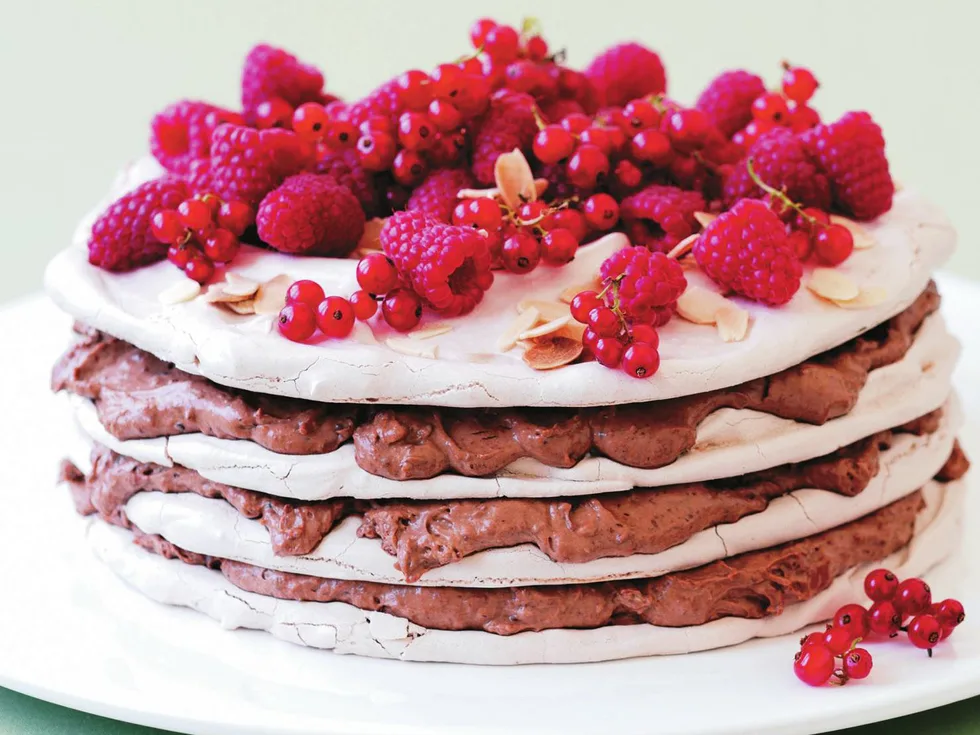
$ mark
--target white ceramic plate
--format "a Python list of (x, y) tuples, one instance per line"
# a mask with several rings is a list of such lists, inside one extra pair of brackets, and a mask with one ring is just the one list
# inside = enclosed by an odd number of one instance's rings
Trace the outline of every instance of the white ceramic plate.
[[(444, 733), (530, 735), (625, 731), (633, 733), (796, 733), (822, 731), (903, 715), (980, 694), (980, 575), (963, 562), (980, 554), (980, 499), (969, 498), (967, 548), (928, 578), (939, 595), (961, 597), (971, 617), (932, 661), (906, 644), (874, 644), (875, 669), (869, 680), (842, 688), (809, 689), (796, 680), (791, 669), (795, 635), (697, 654), (585, 665), (488, 668), (440, 664), (415, 664), (338, 656), (281, 643), (262, 633), (222, 630), (209, 619), (189, 610), (158, 606), (128, 589), (93, 558), (82, 542), (82, 527), (67, 498), (54, 490), (55, 465), (69, 434), (66, 406), (46, 393), (49, 367), (64, 345), (69, 321), (40, 299), (30, 299), (0, 312), (0, 329), (8, 350), (0, 362), (0, 460), (0, 558), (4, 559), (0, 614), (0, 685), (67, 706), (136, 723), (196, 734), (437, 735)], [(980, 289), (947, 277), (941, 281), (949, 324), (966, 341), (958, 382), (967, 416), (974, 417), (964, 436), (967, 452), (980, 459), (980, 341), (972, 321), (980, 310)]]

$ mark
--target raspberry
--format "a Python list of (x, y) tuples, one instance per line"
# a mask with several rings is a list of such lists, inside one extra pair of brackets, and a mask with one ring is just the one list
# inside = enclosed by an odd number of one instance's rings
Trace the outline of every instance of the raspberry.
[(239, 114), (202, 102), (183, 100), (169, 106), (155, 116), (151, 123), (150, 149), (159, 163), (170, 172), (183, 174), (187, 173), (193, 161), (207, 158), (210, 154), (212, 133), (219, 124), (227, 122), (241, 125), (242, 119)]
[(585, 110), (575, 99), (560, 98), (541, 103), (541, 113), (545, 120), (553, 123), (557, 123), (565, 117), (571, 114), (584, 114)]
[(660, 252), (653, 253), (643, 246), (622, 248), (604, 261), (600, 270), (603, 281), (617, 281), (617, 289), (610, 289), (606, 295), (607, 304), (613, 306), (618, 295), (619, 307), (625, 316), (636, 323), (653, 324), (660, 322), (661, 307), (672, 307), (686, 288), (686, 279), (679, 263)]
[(666, 89), (666, 78), (664, 68), (659, 56), (651, 50), (639, 44), (631, 42), (614, 46), (602, 52), (594, 58), (584, 72), (595, 88), (600, 106), (622, 106), (631, 100), (653, 94), (662, 94)]
[(653, 184), (622, 200), (620, 208), (620, 217), (628, 226), (628, 231), (634, 244), (642, 245), (652, 250), (668, 251), (681, 240), (695, 232), (698, 226), (694, 216), (695, 212), (704, 210), (706, 205), (704, 199), (700, 193), (665, 185)]
[(380, 210), (380, 202), (379, 191), (373, 174), (362, 166), (357, 152), (353, 150), (334, 150), (324, 147), (318, 151), (315, 172), (331, 176), (340, 184), (347, 187), (358, 200), (367, 217), (376, 216)]
[(693, 253), (697, 262), (707, 275), (718, 284), (748, 298), (774, 306), (788, 302), (800, 287), (802, 268), (790, 245), (784, 224), (776, 214), (759, 200), (743, 199), (708, 225), (693, 246)]
[(157, 239), (152, 232), (151, 219), (156, 210), (175, 209), (188, 195), (186, 184), (176, 177), (165, 176), (145, 183), (113, 202), (98, 218), (93, 225), (88, 245), (90, 263), (108, 271), (126, 271), (161, 260), (166, 256), (168, 246)]
[(355, 248), (363, 233), (365, 220), (363, 211), (352, 193), (329, 176), (305, 173), (289, 177), (263, 199), (257, 213), (256, 221), (259, 237), (266, 243), (282, 252), (337, 257), (346, 256)]
[(302, 63), (294, 56), (283, 50), (264, 44), (254, 46), (245, 59), (242, 75), (242, 104), (247, 120), (254, 125), (257, 120), (256, 111), (259, 104), (277, 97), (282, 99), (294, 108), (306, 102), (321, 101), (324, 78), (321, 72), (313, 66)]
[(432, 172), (426, 178), (411, 194), (405, 208), (410, 211), (421, 211), (437, 220), (446, 223), (450, 223), (453, 210), (458, 200), (457, 195), (459, 189), (473, 187), (473, 179), (468, 171), (464, 169), (444, 169)]
[(191, 167), (191, 183), (195, 192), (209, 191), (226, 200), (239, 200), (254, 207), (287, 176), (298, 173), (310, 164), (312, 151), (293, 132), (280, 129), (259, 130), (223, 123), (212, 134), (211, 158), (209, 166)]
[(494, 165), (498, 156), (503, 153), (518, 149), (528, 153), (531, 149), (533, 140), (538, 128), (533, 114), (534, 98), (524, 93), (505, 91), (494, 97), (489, 110), (476, 124), (473, 139), (472, 172), (477, 181), (481, 184), (489, 186), (494, 184)]
[(696, 108), (706, 113), (713, 123), (727, 138), (743, 128), (752, 120), (752, 102), (766, 92), (765, 84), (759, 76), (743, 70), (725, 71), (713, 79), (700, 95), (695, 104)]
[(459, 316), (470, 312), (480, 301), (493, 282), (490, 254), (487, 239), (469, 227), (442, 224), (421, 212), (397, 212), (387, 220), (379, 238), (384, 252), (394, 262), (400, 273), (409, 280), (414, 291), (431, 307), (447, 316)]
[(834, 202), (841, 210), (859, 220), (871, 220), (891, 209), (894, 189), (885, 152), (885, 142), (880, 128), (867, 112), (848, 112), (835, 123), (818, 125), (802, 135), (806, 148), (829, 179)]
[(398, 93), (397, 77), (382, 84), (362, 99), (352, 104), (348, 110), (348, 119), (356, 125), (360, 125), (373, 116), (383, 117), (391, 121), (393, 130), (399, 113), (402, 109)]
[(741, 198), (762, 198), (765, 194), (752, 180), (747, 169), (747, 159), (752, 158), (754, 171), (763, 182), (769, 186), (782, 191), (791, 199), (805, 207), (810, 206), (826, 211), (830, 205), (830, 188), (827, 178), (819, 169), (808, 154), (802, 141), (787, 128), (777, 128), (764, 134), (750, 147), (746, 158), (731, 170), (724, 183), (724, 201), (729, 207)]

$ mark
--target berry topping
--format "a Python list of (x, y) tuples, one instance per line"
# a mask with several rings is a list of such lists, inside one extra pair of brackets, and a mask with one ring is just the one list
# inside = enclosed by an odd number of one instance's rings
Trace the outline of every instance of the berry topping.
[(931, 650), (942, 640), (942, 625), (936, 617), (930, 614), (922, 614), (913, 618), (909, 624), (907, 630), (908, 640), (917, 648), (929, 650), (931, 656)]
[(863, 638), (867, 636), (869, 629), (868, 611), (862, 606), (858, 604), (849, 604), (841, 607), (834, 616), (833, 623), (834, 628), (846, 630), (850, 636), (852, 641), (859, 638)]
[(355, 320), (355, 313), (351, 304), (347, 299), (337, 296), (329, 296), (322, 300), (316, 307), (316, 323), (322, 333), (329, 338), (345, 338), (351, 333)]
[(666, 77), (664, 68), (659, 56), (651, 50), (637, 43), (631, 42), (617, 45), (607, 49), (594, 58), (584, 72), (585, 76), (594, 87), (600, 105), (621, 106), (636, 98), (661, 94), (666, 90)]
[(354, 292), (349, 299), (352, 308), (356, 319), (360, 321), (366, 321), (370, 319), (377, 313), (378, 303), (375, 297), (366, 291), (360, 290)]
[(356, 276), (358, 283), (367, 293), (383, 295), (396, 288), (399, 282), (398, 273), (392, 260), (382, 253), (371, 253), (362, 258), (357, 265)]
[(660, 358), (657, 349), (650, 344), (637, 342), (628, 346), (623, 354), (622, 367), (626, 374), (636, 378), (648, 378), (657, 372), (660, 364)]
[(836, 656), (841, 656), (850, 649), (855, 637), (849, 627), (830, 627), (825, 631), (823, 641), (824, 645)]
[(786, 98), (800, 104), (805, 103), (811, 99), (819, 86), (819, 82), (810, 70), (802, 67), (792, 67), (784, 62), (784, 73), (782, 79), (782, 91)]
[(619, 220), (620, 208), (618, 202), (608, 194), (601, 193), (591, 196), (585, 203), (582, 210), (587, 221), (595, 230), (605, 231), (613, 228)]
[(899, 613), (906, 617), (928, 612), (932, 602), (931, 590), (928, 584), (916, 577), (902, 581), (899, 585), (893, 600), (894, 605)]
[(443, 223), (449, 223), (452, 218), (452, 214), (458, 200), (457, 195), (460, 189), (473, 187), (474, 180), (468, 171), (464, 169), (444, 169), (432, 172), (414, 189), (406, 204), (405, 209), (411, 211), (419, 211)]
[(494, 98), (486, 115), (476, 123), (473, 135), (472, 172), (477, 181), (482, 185), (494, 185), (494, 165), (499, 155), (517, 149), (524, 151), (530, 150), (537, 131), (537, 125), (534, 113), (534, 99), (527, 94), (507, 91)]
[(312, 337), (316, 330), (317, 324), (315, 311), (310, 306), (304, 303), (291, 303), (283, 307), (278, 316), (277, 325), (279, 332), (290, 341), (302, 342)]
[(319, 303), (324, 300), (325, 296), (323, 288), (315, 282), (310, 280), (300, 280), (291, 284), (286, 293), (286, 304), (299, 303), (303, 303), (314, 309)]
[(700, 193), (684, 190), (677, 187), (653, 184), (623, 200), (620, 205), (620, 215), (625, 224), (633, 245), (642, 245), (650, 249), (665, 252), (696, 231), (698, 226), (694, 213), (705, 209), (706, 203)]
[(687, 284), (681, 264), (661, 253), (653, 253), (642, 247), (628, 247), (618, 251), (603, 262), (600, 272), (603, 281), (615, 283), (616, 287), (606, 292), (606, 302), (612, 305), (617, 303), (624, 316), (631, 321), (642, 324), (655, 324), (659, 308), (675, 305)]
[(965, 619), (965, 610), (963, 605), (958, 600), (952, 599), (946, 599), (939, 603), (935, 607), (935, 615), (944, 627), (955, 627), (962, 623)]
[(206, 103), (186, 100), (170, 105), (154, 117), (151, 123), (150, 150), (159, 163), (170, 172), (184, 174), (188, 172), (193, 161), (208, 158), (211, 150), (212, 132), (222, 123), (243, 123), (240, 115)]
[(695, 107), (705, 113), (723, 135), (730, 137), (743, 128), (751, 121), (753, 116), (752, 107), (755, 99), (765, 94), (765, 84), (759, 76), (743, 70), (726, 71), (716, 77), (698, 97)]
[(873, 660), (871, 655), (866, 649), (860, 648), (855, 648), (847, 652), (843, 657), (843, 672), (846, 678), (851, 679), (860, 680), (868, 677), (873, 667)]
[(293, 108), (307, 102), (320, 101), (324, 80), (322, 73), (314, 67), (301, 62), (294, 56), (283, 50), (264, 44), (254, 46), (245, 59), (242, 76), (242, 105), (248, 120), (256, 122), (257, 109), (261, 103), (278, 98)]
[(422, 302), (418, 296), (409, 289), (397, 289), (387, 294), (382, 303), (382, 314), (385, 321), (393, 328), (399, 331), (409, 331), (419, 324), (423, 311)]
[(872, 604), (868, 614), (868, 621), (870, 631), (879, 635), (891, 637), (896, 635), (901, 628), (903, 620), (902, 616), (891, 601), (879, 601)]
[(885, 569), (877, 569), (872, 571), (866, 576), (864, 584), (864, 589), (867, 596), (874, 602), (891, 601), (894, 597), (898, 589), (899, 581), (895, 575), (890, 571)]
[(827, 646), (819, 644), (807, 645), (798, 655), (794, 663), (794, 672), (801, 681), (811, 686), (822, 686), (829, 681), (834, 672), (835, 662), (834, 655)]

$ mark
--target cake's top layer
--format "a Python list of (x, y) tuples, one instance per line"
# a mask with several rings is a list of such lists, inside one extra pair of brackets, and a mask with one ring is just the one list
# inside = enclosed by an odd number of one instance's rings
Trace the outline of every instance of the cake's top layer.
[[(59, 305), (80, 321), (131, 342), (186, 371), (201, 374), (218, 383), (254, 391), (323, 401), (456, 406), (577, 406), (618, 404), (663, 399), (705, 392), (776, 372), (843, 342), (907, 307), (925, 286), (932, 271), (950, 255), (956, 234), (940, 210), (913, 192), (902, 191), (891, 211), (866, 226), (876, 245), (856, 252), (838, 269), (863, 288), (883, 288), (887, 295), (883, 302), (868, 308), (845, 309), (823, 300), (803, 288), (787, 306), (775, 309), (747, 301), (739, 303), (751, 313), (750, 333), (742, 342), (722, 342), (715, 328), (674, 319), (661, 331), (661, 366), (655, 380), (636, 380), (591, 362), (544, 372), (531, 369), (516, 350), (500, 352), (496, 344), (518, 316), (518, 303), (530, 299), (556, 302), (567, 288), (590, 281), (604, 258), (628, 243), (623, 235), (611, 235), (581, 249), (573, 264), (559, 269), (543, 267), (524, 277), (501, 272), (481, 304), (467, 317), (440, 321), (453, 329), (407, 346), (404, 336), (393, 350), (386, 340), (397, 335), (385, 326), (357, 324), (355, 338), (307, 344), (289, 342), (274, 331), (273, 316), (238, 316), (198, 299), (174, 305), (162, 304), (159, 294), (187, 278), (165, 261), (127, 274), (108, 273), (88, 264), (85, 245), (91, 220), (83, 223), (72, 246), (57, 256), (47, 271), (47, 289)], [(251, 248), (233, 263), (234, 272), (260, 282), (279, 275), (316, 280), (329, 292), (346, 293), (356, 289), (353, 259), (300, 258)], [(146, 160), (129, 167), (115, 188), (113, 196), (161, 173), (154, 162)], [(701, 271), (688, 270), (689, 284), (717, 290)], [(435, 348), (436, 358), (405, 354), (409, 350), (424, 353)]]

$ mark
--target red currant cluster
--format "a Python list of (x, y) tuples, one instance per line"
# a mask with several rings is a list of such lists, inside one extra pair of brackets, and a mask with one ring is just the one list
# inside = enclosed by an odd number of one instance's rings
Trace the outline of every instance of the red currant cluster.
[(781, 92), (768, 92), (755, 99), (752, 105), (752, 120), (741, 130), (734, 134), (733, 141), (747, 148), (762, 134), (778, 127), (786, 127), (797, 133), (811, 129), (820, 123), (820, 115), (807, 104), (819, 87), (819, 83), (811, 71), (802, 67), (793, 67), (784, 61)]
[(801, 640), (801, 649), (794, 658), (794, 671), (800, 680), (812, 686), (820, 686), (830, 681), (836, 684), (846, 684), (849, 680), (867, 678), (874, 662), (868, 650), (855, 646), (870, 635), (893, 638), (904, 631), (913, 646), (927, 651), (931, 657), (934, 646), (951, 635), (953, 631), (965, 618), (964, 606), (954, 598), (933, 604), (930, 587), (920, 578), (911, 578), (900, 582), (893, 573), (885, 569), (876, 569), (866, 576), (864, 584), (865, 592), (872, 602), (870, 608), (854, 603), (841, 607), (825, 630), (809, 634)]
[[(619, 307), (608, 307), (603, 299), (607, 292), (584, 291), (576, 295), (571, 302), (571, 314), (576, 321), (587, 325), (583, 335), (583, 344), (598, 363), (611, 369), (621, 369), (632, 377), (647, 378), (656, 373), (660, 366), (659, 345), (659, 334), (652, 325), (640, 323), (630, 325)], [(614, 283), (606, 287), (616, 289)]]
[(239, 238), (255, 220), (255, 213), (247, 204), (237, 201), (223, 201), (211, 193), (184, 200), (176, 209), (164, 209), (156, 211), (151, 218), (152, 233), (159, 241), (169, 245), (167, 258), (193, 280), (203, 284), (210, 280), (214, 274), (216, 263), (228, 263), (237, 255), (239, 248)]

